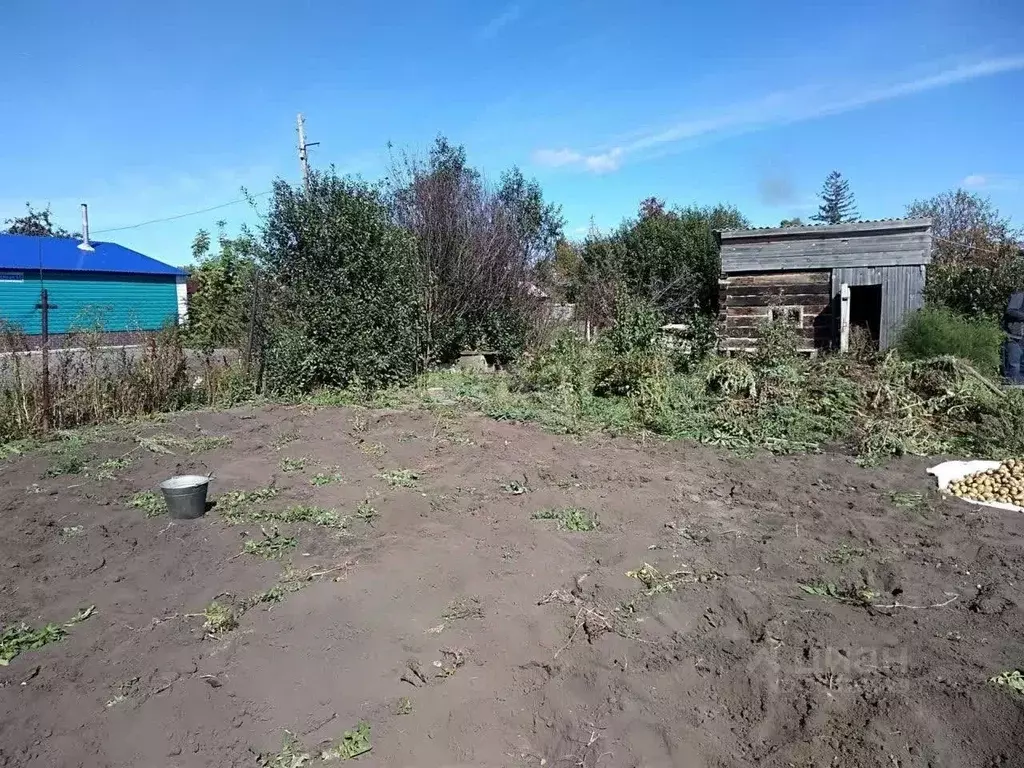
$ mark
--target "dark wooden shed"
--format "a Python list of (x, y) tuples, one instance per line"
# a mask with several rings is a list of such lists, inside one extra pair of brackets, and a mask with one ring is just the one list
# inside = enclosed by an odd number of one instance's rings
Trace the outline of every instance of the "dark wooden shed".
[(722, 276), (719, 283), (719, 317), (722, 326), (721, 349), (728, 351), (754, 349), (758, 328), (765, 320), (784, 319), (796, 325), (804, 351), (838, 348), (845, 349), (851, 328), (863, 327), (883, 350), (894, 342), (906, 314), (922, 306), (926, 264), (930, 263), (932, 219), (903, 219), (830, 225), (719, 231)]

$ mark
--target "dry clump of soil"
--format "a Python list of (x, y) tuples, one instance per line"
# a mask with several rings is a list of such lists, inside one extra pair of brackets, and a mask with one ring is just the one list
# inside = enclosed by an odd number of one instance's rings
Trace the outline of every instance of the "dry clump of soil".
[[(95, 604), (96, 613), (57, 642), (21, 654), (0, 670), (0, 766), (250, 766), (280, 749), (286, 729), (313, 755), (368, 722), (373, 749), (357, 758), (364, 765), (399, 766), (916, 766), (1019, 765), (1024, 708), (1015, 693), (986, 681), (1024, 661), (1018, 586), (1024, 568), (1023, 517), (932, 495), (921, 460), (868, 470), (841, 456), (741, 459), (701, 447), (597, 438), (579, 442), (477, 417), (437, 421), (429, 413), (274, 407), (181, 415), (136, 434), (125, 432), (88, 445), (89, 459), (76, 472), (45, 478), (54, 458), (40, 450), (0, 463), (0, 623), (41, 625)], [(228, 502), (199, 521), (173, 524), (127, 503), (172, 473), (213, 472), (212, 498)], [(264, 492), (241, 513), (232, 491)], [(245, 555), (246, 541), (277, 541)], [(207, 613), (214, 601), (232, 617)]]

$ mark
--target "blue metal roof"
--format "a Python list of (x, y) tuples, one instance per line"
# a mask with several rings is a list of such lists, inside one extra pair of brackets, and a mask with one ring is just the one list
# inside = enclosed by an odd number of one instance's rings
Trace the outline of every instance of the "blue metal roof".
[(92, 242), (93, 251), (77, 248), (81, 241), (77, 239), (7, 234), (0, 234), (0, 269), (67, 271), (168, 275), (184, 275), (184, 270), (166, 264), (114, 243)]

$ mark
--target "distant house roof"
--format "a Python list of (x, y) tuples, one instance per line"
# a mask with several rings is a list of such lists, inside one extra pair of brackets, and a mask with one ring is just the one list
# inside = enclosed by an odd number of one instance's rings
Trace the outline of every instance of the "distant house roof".
[(79, 249), (80, 239), (4, 234), (0, 234), (0, 269), (98, 272), (161, 275), (184, 275), (184, 271), (114, 243), (91, 242), (92, 251)]

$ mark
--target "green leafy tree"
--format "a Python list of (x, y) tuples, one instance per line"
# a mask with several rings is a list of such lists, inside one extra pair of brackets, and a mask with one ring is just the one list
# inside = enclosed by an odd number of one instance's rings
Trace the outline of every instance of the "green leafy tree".
[(224, 222), (218, 222), (217, 252), (211, 252), (212, 242), (210, 234), (204, 230), (199, 231), (193, 241), (192, 250), (194, 265), (189, 268), (189, 280), (193, 288), (189, 298), (188, 319), (185, 330), (187, 344), (208, 350), (218, 347), (240, 345), (248, 328), (251, 306), (253, 278), (256, 268), (259, 245), (255, 237), (244, 227), (238, 238), (229, 238), (224, 231)]
[(34, 209), (30, 203), (26, 203), (26, 213), (19, 217), (10, 218), (5, 221), (4, 233), (11, 234), (68, 238), (74, 238), (80, 235), (70, 232), (54, 223), (51, 210), (49, 205), (43, 209)]
[(992, 265), (1019, 251), (1024, 232), (1012, 226), (1010, 219), (1001, 215), (989, 198), (960, 189), (945, 192), (928, 199), (915, 201), (907, 206), (907, 216), (911, 218), (933, 218), (933, 258), (936, 264), (961, 264)]
[(270, 289), (269, 340), (265, 378), (270, 391), (305, 391), (322, 386), (360, 386), (375, 388), (407, 381), (417, 371), (420, 312), (419, 274), (414, 241), (409, 234), (393, 222), (380, 189), (360, 181), (340, 177), (332, 172), (311, 174), (308, 190), (277, 180), (263, 230), (263, 254)]
[(528, 263), (533, 264), (552, 255), (556, 245), (561, 238), (564, 222), (560, 206), (545, 201), (542, 188), (536, 180), (525, 178), (517, 166), (502, 174), (501, 180), (496, 192), (496, 201), (503, 216), (507, 217), (514, 241), (514, 246), (517, 252), (526, 256)]
[(858, 217), (858, 212), (854, 196), (850, 189), (848, 181), (837, 171), (833, 171), (827, 176), (820, 193), (821, 201), (818, 212), (811, 217), (813, 221), (828, 224), (837, 224), (856, 221)]
[(538, 261), (534, 267), (535, 280), (551, 295), (566, 302), (576, 302), (579, 298), (583, 274), (582, 245), (560, 237), (556, 242), (551, 255)]
[(1003, 217), (988, 198), (960, 189), (940, 194), (930, 199), (914, 201), (907, 208), (907, 216), (913, 218), (931, 217), (933, 221), (933, 262), (927, 270), (926, 299), (931, 303), (941, 305), (967, 316), (985, 315), (995, 320), (1001, 318), (1009, 294), (1024, 287), (1024, 256), (1021, 251), (1023, 232), (1013, 227), (1009, 217)]
[(800, 217), (795, 217), (791, 219), (784, 219), (780, 222), (779, 226), (785, 228), (789, 227), (793, 227), (806, 226)]
[(610, 237), (591, 236), (584, 245), (582, 254), (589, 298), (593, 306), (610, 307), (610, 293), (607, 284), (614, 283), (651, 302), (669, 318), (681, 318), (696, 312), (712, 312), (717, 298), (717, 285), (720, 274), (720, 259), (714, 231), (748, 227), (749, 223), (736, 208), (726, 205), (669, 209), (661, 201), (651, 198), (643, 201), (637, 219), (625, 221)]

